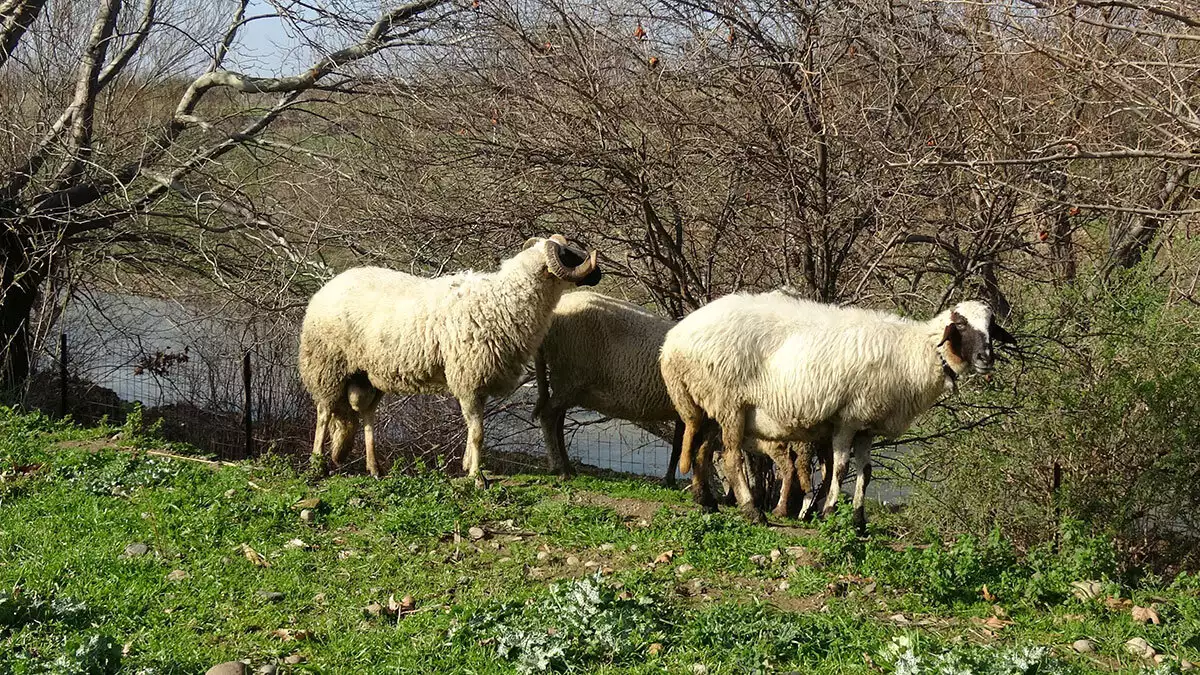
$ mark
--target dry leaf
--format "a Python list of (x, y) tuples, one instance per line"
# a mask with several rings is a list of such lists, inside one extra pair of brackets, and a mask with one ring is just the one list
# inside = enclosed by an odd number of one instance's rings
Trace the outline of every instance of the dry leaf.
[(654, 561), (656, 563), (668, 563), (675, 555), (674, 550), (667, 550), (659, 555)]
[(972, 621), (977, 624), (993, 630), (1000, 630), (1014, 623), (995, 616), (993, 616), (986, 619), (982, 619), (978, 617), (972, 617)]
[(986, 584), (981, 587), (981, 594), (984, 600), (991, 603), (996, 601), (996, 596), (990, 592)]
[(648, 654), (652, 656), (659, 655), (657, 654), (661, 653), (664, 647), (663, 647), (662, 643), (655, 642), (650, 645), (648, 649)]
[(1127, 599), (1122, 599), (1111, 596), (1105, 598), (1104, 603), (1110, 610), (1119, 611), (1132, 606), (1132, 602)]
[(301, 630), (284, 628), (280, 628), (272, 632), (274, 636), (284, 641), (297, 641), (306, 640), (311, 637), (311, 632), (307, 630)]
[(246, 559), (256, 566), (265, 567), (270, 567), (271, 565), (269, 561), (261, 554), (256, 551), (246, 543), (241, 544), (241, 549)]
[(1161, 620), (1158, 614), (1153, 608), (1147, 607), (1133, 606), (1131, 612), (1134, 621), (1141, 623), (1152, 623), (1160, 626)]

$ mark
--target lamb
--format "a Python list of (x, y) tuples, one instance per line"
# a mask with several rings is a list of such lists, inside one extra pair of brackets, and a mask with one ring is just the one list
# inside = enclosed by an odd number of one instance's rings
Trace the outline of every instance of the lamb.
[(462, 467), (481, 487), (488, 484), (482, 473), (483, 410), (487, 397), (510, 394), (547, 330), (552, 312), (564, 290), (575, 285), (594, 286), (602, 277), (595, 250), (588, 254), (561, 235), (527, 240), (523, 249), (491, 274), (468, 272), (430, 279), (376, 267), (351, 268), (331, 280), (310, 299), (302, 327), (299, 362), (301, 379), (317, 406), (317, 421), (313, 450), (314, 461), (320, 464), (327, 429), (331, 434), (331, 461), (338, 466), (361, 424), (365, 437), (367, 469), (374, 476), (380, 476), (374, 452), (374, 410), (383, 394), (450, 394), (458, 398), (467, 427), (467, 445)]
[[(853, 447), (858, 473), (854, 495), (854, 520), (860, 531), (865, 529), (864, 496), (871, 475), (870, 450), (873, 435), (897, 436), (968, 372), (990, 376), (994, 361), (992, 341), (1015, 344), (1013, 337), (997, 324), (988, 305), (969, 300), (922, 323), (883, 312), (827, 305), (773, 293), (728, 295), (692, 313), (668, 332), (659, 360), (667, 390), (685, 425), (680, 469), (688, 471), (697, 442), (705, 440), (707, 421), (719, 424), (724, 447), (739, 447), (745, 436), (774, 441), (813, 440), (824, 435), (832, 438), (833, 472), (823, 510), (825, 516), (834, 510)], [(742, 471), (740, 453), (725, 453), (725, 473), (730, 476), (741, 511), (752, 521), (763, 518), (754, 506)], [(693, 479), (703, 481), (711, 457), (712, 443), (703, 441)], [(801, 516), (811, 506), (807, 497)]]
[[(592, 292), (583, 291), (565, 294), (555, 308), (551, 325), (534, 359), (539, 399), (533, 411), (542, 428), (550, 469), (565, 479), (573, 473), (566, 451), (563, 429), (566, 412), (573, 407), (582, 407), (650, 429), (673, 422), (677, 430), (665, 482), (673, 485), (683, 428), (662, 378), (657, 358), (665, 338), (675, 323), (628, 302)], [(785, 516), (796, 475), (789, 447), (784, 443), (764, 444), (759, 450), (773, 459), (780, 473), (781, 495), (775, 514)], [(801, 488), (811, 493), (811, 476), (807, 470), (798, 472)], [(798, 450), (803, 467), (808, 467), (809, 454), (806, 447)], [(714, 503), (706, 490), (705, 502)]]

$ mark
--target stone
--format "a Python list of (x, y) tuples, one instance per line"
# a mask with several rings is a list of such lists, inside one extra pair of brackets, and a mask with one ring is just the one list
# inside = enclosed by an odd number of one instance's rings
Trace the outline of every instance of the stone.
[(383, 611), (383, 606), (378, 603), (371, 603), (364, 608), (365, 613), (371, 616), (378, 616), (382, 615)]
[(749, 557), (750, 562), (760, 566), (765, 565), (767, 559), (765, 556), (758, 554)]
[(677, 573), (682, 575), (687, 573), (695, 569), (695, 567), (689, 564), (682, 564), (677, 569)]
[(600, 567), (599, 563), (593, 560), (588, 561), (584, 563), (585, 568), (594, 569)]
[(190, 577), (189, 573), (184, 570), (176, 569), (168, 574), (166, 578), (168, 581), (175, 582), (181, 581)]
[(254, 672), (258, 675), (275, 675), (278, 671), (278, 665), (271, 663), (273, 664), (265, 664), (257, 668)]
[(265, 602), (277, 602), (282, 601), (285, 597), (283, 593), (274, 591), (258, 590), (256, 595), (259, 599)]
[(550, 553), (546, 551), (539, 551), (536, 555), (536, 559), (539, 561), (544, 561), (550, 558)]
[(1156, 655), (1156, 651), (1149, 644), (1144, 638), (1136, 637), (1129, 640), (1125, 643), (1126, 650), (1130, 653), (1141, 658), (1147, 659), (1151, 659)]
[(1084, 638), (1076, 640), (1072, 644), (1072, 649), (1078, 653), (1093, 653), (1096, 649), (1095, 643), (1089, 639)]
[(606, 552), (615, 550), (615, 545), (611, 543), (603, 543), (599, 548), (600, 550)]
[(246, 664), (239, 661), (230, 661), (214, 665), (205, 672), (205, 675), (245, 675), (248, 671)]
[(304, 663), (306, 659), (303, 655), (299, 654), (292, 654), (286, 657), (285, 657), (284, 661), (286, 664), (293, 665)]
[(237, 490), (232, 488), (224, 492), (224, 497), (227, 499), (231, 499), (236, 496)]
[(487, 534), (482, 528), (478, 527), (471, 527), (468, 531), (468, 535), (469, 539), (473, 541), (477, 541), (485, 538)]
[(629, 551), (634, 552), (638, 551), (638, 545), (636, 544), (630, 544), (629, 547)]
[(578, 566), (580, 563), (580, 559), (576, 556), (573, 555), (566, 558), (566, 565), (571, 566)]
[(125, 557), (131, 558), (144, 556), (149, 552), (149, 548), (147, 544), (140, 542), (135, 542), (127, 545), (124, 550), (123, 555)]
[(1194, 669), (1195, 667), (1193, 663), (1187, 660), (1180, 660), (1180, 669), (1183, 671), (1189, 671)]
[(781, 591), (787, 591), (790, 587), (790, 583), (786, 580), (781, 580), (778, 585), (778, 589)]
[(782, 556), (782, 552), (778, 549), (773, 549), (769, 552), (769, 556), (772, 562), (776, 561)]
[(694, 663), (691, 668), (693, 675), (707, 675), (708, 671), (706, 666), (702, 663)]
[(300, 511), (300, 518), (303, 522), (308, 523), (314, 522), (315, 514), (312, 509), (304, 509)]

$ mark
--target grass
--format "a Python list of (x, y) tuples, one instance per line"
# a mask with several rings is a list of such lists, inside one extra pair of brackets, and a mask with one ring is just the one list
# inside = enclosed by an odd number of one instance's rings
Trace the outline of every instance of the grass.
[[(818, 530), (748, 525), (735, 514), (701, 515), (682, 494), (640, 480), (579, 477), (564, 485), (546, 476), (509, 476), (487, 491), (431, 473), (375, 480), (347, 475), (314, 481), (271, 459), (228, 467), (160, 457), (107, 441), (112, 429), (80, 430), (40, 417), (0, 410), (0, 673), (200, 673), (219, 661), (245, 659), (255, 666), (279, 661), (282, 672), (443, 672), (750, 673), (1004, 672), (1008, 673), (1173, 672), (1178, 659), (1159, 665), (1127, 653), (1126, 640), (1141, 637), (1163, 655), (1200, 662), (1200, 582), (1185, 575), (1171, 581), (1123, 576), (1101, 543), (1081, 537), (1058, 555), (1035, 551), (1019, 556), (995, 538), (916, 546), (894, 540), (884, 519), (867, 542), (853, 536), (845, 511)], [(1122, 599), (1157, 610), (1162, 625), (1136, 623)], [(1099, 580), (1101, 597), (1085, 601), (1072, 597), (1071, 581)], [(1095, 654), (1077, 655), (1068, 645), (1084, 636), (1096, 642)], [(146, 555), (125, 555), (134, 542), (148, 545)], [(483, 528), (486, 538), (473, 542), (470, 528)], [(413, 606), (390, 613), (408, 595)]]

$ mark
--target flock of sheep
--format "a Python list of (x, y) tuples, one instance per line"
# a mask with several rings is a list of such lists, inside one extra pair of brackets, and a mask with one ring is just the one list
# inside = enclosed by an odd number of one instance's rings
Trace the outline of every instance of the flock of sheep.
[[(581, 407), (644, 425), (675, 422), (679, 469), (692, 472), (692, 495), (706, 510), (717, 507), (708, 480), (717, 446), (763, 453), (775, 462), (782, 489), (776, 515), (788, 515), (797, 482), (805, 497), (796, 515), (805, 518), (823, 497), (823, 515), (834, 509), (852, 452), (858, 469), (853, 501), (855, 524), (865, 527), (864, 497), (871, 475), (871, 438), (901, 434), (965, 373), (990, 374), (994, 362), (993, 341), (1014, 344), (1014, 338), (995, 322), (988, 305), (969, 300), (923, 323), (876, 311), (810, 302), (780, 292), (727, 295), (674, 323), (627, 302), (590, 292), (563, 293), (573, 286), (596, 286), (601, 276), (596, 254), (559, 235), (527, 240), (523, 249), (490, 274), (470, 272), (430, 279), (381, 268), (353, 268), (337, 276), (313, 296), (306, 312), (300, 342), (299, 374), (318, 408), (313, 457), (320, 464), (327, 436), (333, 465), (342, 461), (360, 426), (364, 434), (368, 471), (378, 477), (373, 438), (374, 411), (383, 394), (450, 393), (459, 401), (468, 430), (463, 468), (481, 487), (488, 485), (481, 468), (485, 400), (511, 394), (532, 357), (540, 393), (534, 412), (542, 428), (551, 468), (566, 478), (571, 472), (562, 431), (567, 409)], [(748, 518), (761, 521), (743, 466), (743, 452), (725, 450), (720, 455), (737, 504)], [(825, 468), (820, 492), (812, 490), (810, 461), (816, 447)]]

